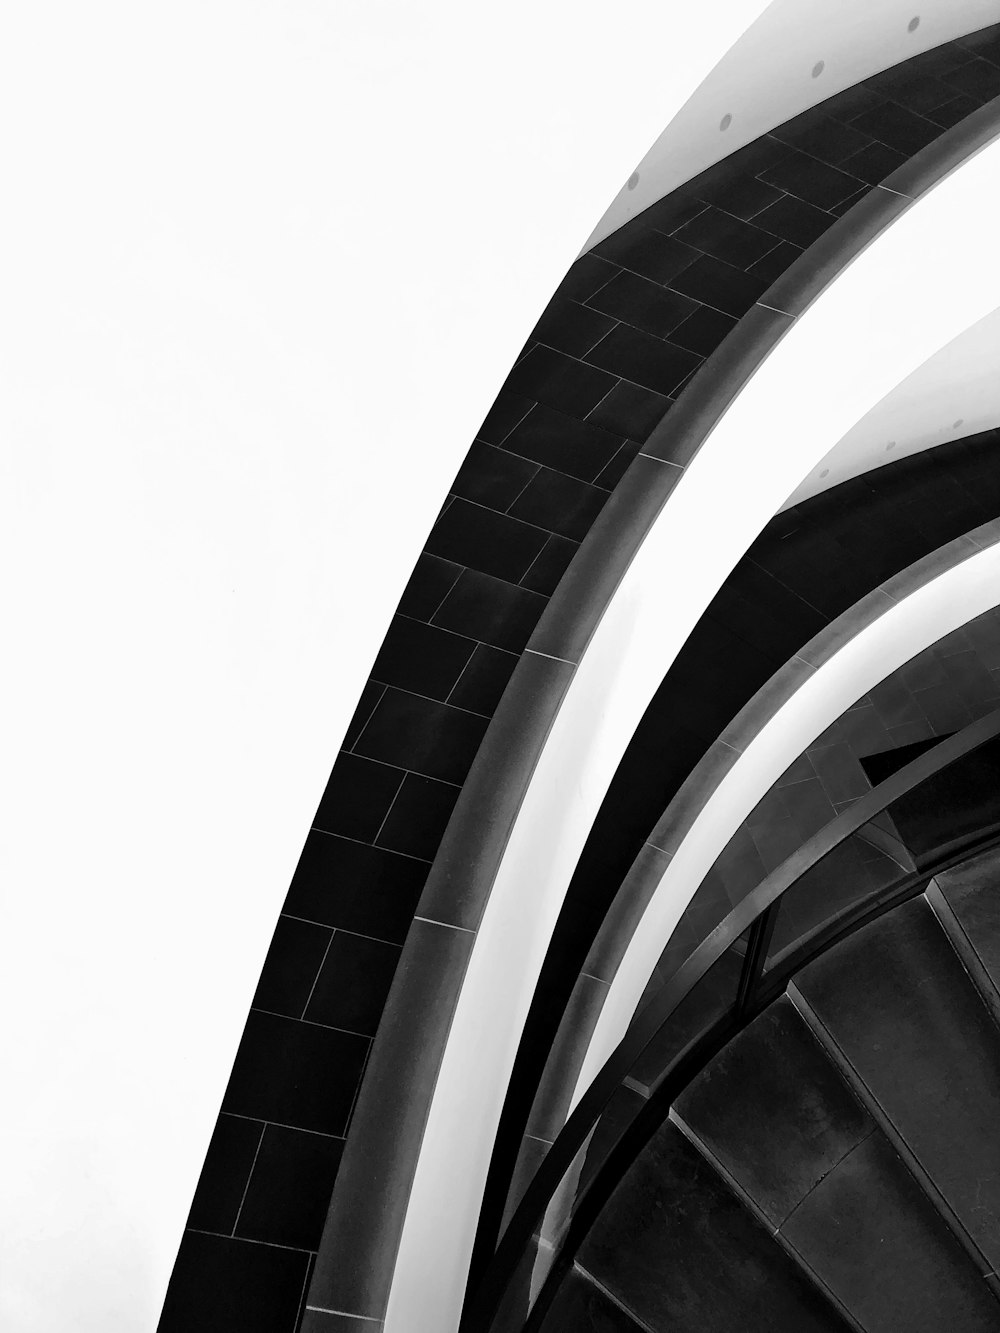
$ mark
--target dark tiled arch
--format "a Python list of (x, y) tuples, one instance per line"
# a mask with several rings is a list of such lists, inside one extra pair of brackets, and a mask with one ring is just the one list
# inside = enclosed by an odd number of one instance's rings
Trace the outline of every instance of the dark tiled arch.
[[(456, 809), (420, 905), (417, 931), (406, 951), (423, 962), (397, 979), (359, 1104), (356, 1134), (345, 1160), (343, 1186), (334, 1196), (309, 1300), (311, 1309), (350, 1309), (377, 1321), (383, 1316), (397, 1244), (435, 1076), (475, 931), (499, 863), (500, 851), (527, 784), (544, 734), (604, 602), (676, 479), (738, 389), (784, 331), (791, 319), (765, 299), (740, 323), (705, 373), (696, 377), (670, 417), (670, 427), (658, 426), (619, 486), (530, 641), (527, 652)], [(841, 266), (856, 254), (909, 203), (890, 176), (887, 189), (875, 189), (837, 226)], [(959, 130), (967, 153), (996, 134), (998, 106), (969, 117)], [(950, 165), (950, 152), (935, 145), (923, 152), (924, 173), (916, 188), (928, 189)], [(540, 722), (524, 728), (525, 710), (539, 706), (547, 690), (551, 702), (539, 708)], [(805, 255), (800, 268), (807, 288), (812, 284), (811, 255)], [(434, 959), (434, 932), (452, 957)], [(444, 940), (452, 929), (462, 932), (462, 944)], [(507, 744), (504, 731), (509, 724), (520, 743)], [(376, 1169), (380, 1184), (373, 1198), (372, 1181)]]
[[(559, 579), (629, 464), (697, 367), (765, 288), (881, 176), (967, 111), (985, 101), (996, 47), (954, 43), (839, 97), (728, 159), (578, 260), (555, 295), (477, 437), (405, 592), (324, 794), (271, 947), (192, 1211), (191, 1236), (210, 1231), (216, 1240), (182, 1247), (161, 1329), (173, 1333), (174, 1309), (192, 1287), (219, 1293), (220, 1311), (202, 1310), (206, 1327), (251, 1329), (232, 1283), (251, 1245), (286, 1246), (304, 1283), (319, 1235), (317, 1199), (332, 1186), (377, 1020), (431, 860), (499, 697)], [(808, 169), (799, 185), (788, 172), (804, 150)], [(844, 158), (841, 151), (848, 131), (856, 148)], [(253, 1235), (247, 1217), (263, 1218)]]

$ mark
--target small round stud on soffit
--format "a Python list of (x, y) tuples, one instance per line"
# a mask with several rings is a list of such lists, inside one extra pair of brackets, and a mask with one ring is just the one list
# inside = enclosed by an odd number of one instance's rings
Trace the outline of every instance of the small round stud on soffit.
[(811, 74), (814, 79), (819, 77), (823, 73), (825, 66), (825, 62), (821, 59), (812, 68)]
[(639, 182), (640, 177), (638, 172), (633, 172), (627, 182), (627, 190), (634, 190)]
[(908, 32), (912, 33), (916, 31), (920, 23), (920, 16), (916, 15), (908, 22)]
[(964, 424), (964, 418), (960, 418), (953, 422), (953, 429), (957, 429), (961, 428)]
[(831, 469), (827, 468), (822, 470), (819, 474), (820, 479), (825, 479), (829, 474), (830, 470)]
[(733, 118), (730, 113), (726, 113), (722, 118), (719, 125), (720, 131), (725, 131), (730, 127)]

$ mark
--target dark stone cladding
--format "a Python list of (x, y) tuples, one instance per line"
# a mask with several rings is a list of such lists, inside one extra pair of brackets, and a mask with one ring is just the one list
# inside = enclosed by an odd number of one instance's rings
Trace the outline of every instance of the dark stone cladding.
[(992, 29), (915, 58), (827, 102), (737, 153), (651, 208), (575, 263), (551, 300), (470, 449), (402, 598), (323, 795), (275, 933), (189, 1219), (187, 1237), (212, 1235), (212, 1242), (184, 1241), (159, 1330), (195, 1329), (189, 1292), (211, 1286), (220, 1294), (210, 1327), (253, 1333), (266, 1307), (269, 1333), (296, 1329), (301, 1305), (283, 1268), (281, 1312), (241, 1294), (241, 1257), (260, 1247), (286, 1247), (306, 1273), (322, 1227), (321, 1195), (329, 1196), (372, 1038), (423, 883), (470, 764), (519, 655), (577, 547), (642, 444), (699, 366), (764, 290), (858, 198), (953, 123), (1000, 92), (1000, 42)]

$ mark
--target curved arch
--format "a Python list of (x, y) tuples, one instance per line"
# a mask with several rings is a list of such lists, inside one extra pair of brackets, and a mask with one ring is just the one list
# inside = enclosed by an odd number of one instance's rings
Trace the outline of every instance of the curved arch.
[[(469, 1183), (486, 1171), (495, 1122), (523, 1017), (563, 893), (596, 809), (625, 744), (668, 664), (726, 573), (801, 474), (802, 401), (791, 411), (786, 387), (793, 382), (819, 396), (826, 376), (815, 365), (824, 345), (821, 305), (840, 330), (853, 328), (858, 305), (877, 290), (883, 299), (880, 311), (869, 308), (878, 364), (864, 365), (872, 346), (844, 348), (845, 375), (857, 379), (809, 441), (819, 457), (880, 393), (872, 379), (888, 388), (940, 341), (948, 294), (941, 291), (933, 322), (923, 329), (923, 345), (902, 351), (921, 316), (905, 271), (893, 270), (891, 237), (903, 226), (924, 237), (952, 229), (940, 217), (950, 211), (943, 184), (880, 237), (813, 305), (780, 342), (689, 465), (686, 455), (660, 464), (679, 472), (664, 514), (686, 518), (691, 526), (657, 520), (623, 577), (576, 670), (538, 761), (486, 906), (449, 1033), (409, 1200), (397, 1274), (387, 1312), (387, 1328), (428, 1301), (425, 1278), (438, 1242), (451, 1254), (464, 1250), (478, 1210)], [(703, 554), (703, 564), (688, 571), (685, 604), (668, 627), (659, 612), (664, 570), (682, 569), (709, 518), (728, 533), (728, 545)], [(555, 606), (539, 627), (535, 650), (572, 662), (579, 648), (579, 621), (558, 634)], [(980, 188), (994, 177), (996, 153), (988, 151), (946, 183), (956, 189), (954, 218), (965, 216), (972, 201), (958, 198), (980, 173)], [(987, 297), (980, 286), (978, 305), (966, 288), (951, 314), (957, 330), (995, 303), (997, 287)], [(756, 476), (743, 451), (743, 440), (769, 434), (768, 474)], [(674, 453), (673, 441), (653, 438), (636, 467), (651, 466), (655, 450)], [(761, 309), (773, 338), (790, 320)], [(783, 473), (775, 446), (783, 416), (785, 452)], [(436, 1293), (425, 1308), (427, 1318), (441, 1316)], [(565, 774), (576, 774), (576, 791), (566, 800)], [(475, 1113), (469, 1106), (469, 1086), (481, 1093)], [(483, 1016), (495, 1014), (497, 1021), (492, 1041)], [(510, 956), (516, 951), (522, 967), (511, 977)], [(929, 212), (924, 233), (918, 216), (925, 206)], [(445, 920), (439, 896), (433, 920)], [(868, 400), (855, 392), (867, 378)], [(743, 503), (756, 490), (756, 510)], [(720, 504), (722, 475), (729, 492)], [(427, 888), (442, 892), (436, 875)]]
[[(517, 1037), (559, 901), (589, 823), (629, 735), (676, 648), (731, 565), (802, 474), (800, 431), (802, 404), (783, 401), (783, 384), (822, 388), (815, 360), (828, 335), (853, 327), (860, 310), (866, 311), (867, 344), (841, 347), (841, 365), (851, 381), (810, 442), (817, 456), (931, 350), (995, 304), (1000, 278), (984, 219), (973, 219), (974, 236), (948, 272), (930, 274), (936, 301), (933, 316), (908, 288), (907, 257), (980, 203), (994, 167), (995, 150), (987, 150), (942, 184), (960, 159), (978, 151), (996, 134), (996, 108), (989, 107), (921, 156), (916, 170), (872, 192), (800, 265), (798, 293), (781, 283), (769, 294), (784, 310), (762, 303), (697, 380), (659, 437), (655, 433), (615, 495), (534, 638), (465, 788), (418, 912), (359, 1106), (355, 1184), (365, 1178), (364, 1157), (388, 1158), (393, 1198), (366, 1234), (367, 1248), (395, 1271), (385, 1325), (438, 1326), (460, 1299), (461, 1278), (443, 1280), (443, 1270), (460, 1274), (467, 1259), (478, 1194)], [(674, 623), (665, 627), (658, 610), (663, 570), (684, 568), (701, 514), (718, 513), (720, 468), (743, 504), (724, 499), (727, 539), (692, 574)], [(435, 1012), (422, 1032), (424, 1060), (400, 1041), (417, 996)], [(339, 1212), (336, 1197), (323, 1249), (359, 1231), (357, 1210)], [(766, 428), (772, 445), (767, 475), (756, 474), (741, 444)], [(405, 1110), (388, 1117), (379, 1090), (380, 1049)], [(955, 280), (971, 252), (981, 257), (975, 289)], [(773, 346), (771, 356), (737, 397), (742, 381)], [(320, 1257), (320, 1287), (337, 1279)], [(930, 192), (913, 208), (903, 189)], [(566, 800), (565, 773), (576, 773), (576, 790)], [(673, 522), (653, 521), (662, 504)], [(512, 949), (519, 953), (517, 975), (508, 965)], [(372, 1283), (373, 1315), (383, 1313)], [(652, 496), (648, 478), (657, 475), (659, 493)]]
[[(709, 809), (715, 794), (725, 786), (744, 790), (752, 810), (769, 788), (751, 778), (755, 745), (765, 727), (774, 726), (779, 748), (770, 758), (785, 754), (786, 768), (814, 739), (805, 735), (788, 708), (798, 691), (818, 670), (837, 673), (839, 652), (854, 638), (927, 583), (1000, 538), (1000, 519), (991, 521), (924, 557), (877, 587), (815, 635), (758, 690), (705, 753), (660, 816), (620, 886), (588, 952), (549, 1053), (529, 1118), (529, 1136), (551, 1141), (582, 1089), (581, 1070), (608, 992), (634, 935), (641, 929), (661, 883), (679, 873), (695, 891), (703, 878), (684, 845), (690, 836), (711, 865), (727, 845), (731, 832), (715, 824)], [(680, 850), (688, 856), (673, 872), (672, 859)], [(847, 681), (839, 694), (850, 693), (854, 682)], [(937, 641), (932, 624), (927, 626), (932, 641)], [(665, 948), (669, 934), (660, 943)]]
[(665, 866), (646, 864), (630, 888), (643, 905), (625, 943), (620, 936), (611, 947), (613, 924), (602, 942), (602, 960), (594, 963), (608, 988), (583, 1058), (570, 1105), (575, 1104), (628, 1025), (655, 965), (684, 907), (740, 823), (795, 758), (861, 696), (926, 647), (1000, 602), (1000, 520), (994, 520), (887, 581), (860, 605), (822, 632), (750, 703), (692, 777), (674, 809), (668, 809), (648, 842), (671, 858)]
[[(566, 1273), (559, 1251), (573, 1250), (594, 1220), (587, 1217), (590, 1194), (601, 1198), (602, 1186), (620, 1181), (620, 1160), (607, 1172), (618, 1150), (643, 1119), (648, 1132), (652, 1093), (658, 1100), (661, 1120), (671, 1098), (662, 1098), (664, 1088), (682, 1089), (700, 1063), (697, 1048), (713, 1029), (727, 1041), (756, 1006), (754, 995), (769, 964), (767, 914), (817, 866), (893, 804), (1000, 735), (1000, 708), (993, 709), (901, 766), (795, 849), (726, 915), (644, 1007), (580, 1099), (518, 1207), (476, 1300), (475, 1327), (508, 1328), (512, 1316), (522, 1323), (537, 1301), (547, 1303), (543, 1287)], [(737, 969), (724, 984), (730, 1000), (690, 1047), (690, 1026), (681, 1024), (682, 1037), (664, 1068), (661, 1055), (650, 1072), (640, 1067), (651, 1042), (656, 1043), (693, 989), (748, 930), (748, 944)], [(842, 938), (921, 886), (937, 857), (932, 852), (929, 867), (896, 866), (903, 874), (890, 885), (882, 884), (858, 913), (836, 911), (792, 951), (797, 958), (777, 962), (780, 990), (808, 957), (829, 948), (830, 936)], [(939, 849), (946, 865), (956, 857), (961, 864), (971, 847), (996, 847), (1000, 826), (994, 822)], [(610, 1121), (608, 1137), (592, 1135), (617, 1094), (629, 1094)], [(573, 1223), (585, 1219), (582, 1232)]]

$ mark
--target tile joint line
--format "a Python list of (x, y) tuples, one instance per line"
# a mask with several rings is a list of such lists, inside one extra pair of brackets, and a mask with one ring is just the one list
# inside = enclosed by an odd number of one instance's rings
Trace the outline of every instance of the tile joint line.
[(321, 1313), (328, 1313), (373, 1323), (381, 1323), (382, 1321), (376, 1317), (365, 1316), (343, 1311), (337, 1310), (307, 1304), (305, 1308), (308, 1310)]
[(476, 932), (470, 929), (424, 917), (417, 915), (413, 919), (418, 921), (422, 921), (429, 924), (434, 924), (442, 927), (459, 931), (466, 933), (475, 934)]
[(685, 471), (685, 465), (666, 459), (659, 457), (658, 455), (645, 452), (643, 447), (635, 457), (644, 459), (648, 461), (654, 461), (662, 465), (674, 468), (681, 472)]
[(541, 652), (527, 647), (524, 651), (547, 659), (557, 661), (567, 665), (576, 666), (578, 664), (571, 661), (554, 655)]

